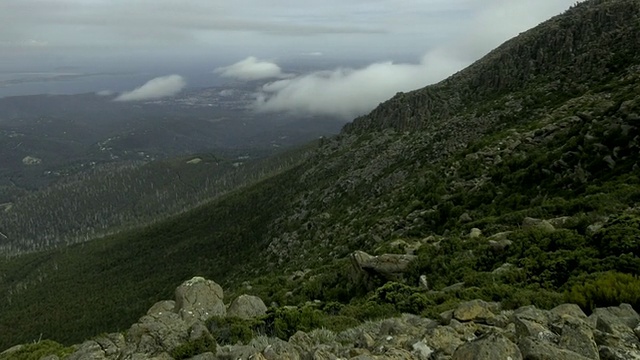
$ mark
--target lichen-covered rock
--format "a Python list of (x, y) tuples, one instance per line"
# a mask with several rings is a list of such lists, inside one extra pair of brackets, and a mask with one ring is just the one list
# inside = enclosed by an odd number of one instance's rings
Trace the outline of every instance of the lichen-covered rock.
[(464, 343), (461, 339), (461, 335), (452, 328), (448, 326), (438, 326), (427, 333), (427, 335), (423, 341), (427, 345), (431, 348), (439, 351), (446, 355), (452, 355), (457, 348)]
[(373, 256), (361, 251), (356, 251), (350, 256), (355, 267), (363, 271), (377, 273), (389, 279), (397, 279), (400, 275), (408, 270), (409, 265), (416, 257), (415, 255), (401, 254), (385, 254), (377, 256)]
[(126, 337), (127, 342), (133, 345), (133, 349), (138, 353), (151, 354), (158, 354), (165, 351), (170, 351), (189, 340), (189, 327), (185, 321), (177, 314), (173, 312), (167, 312), (159, 314), (146, 315), (141, 318), (138, 323), (132, 325), (128, 331)]
[(521, 352), (515, 344), (499, 333), (491, 333), (486, 336), (471, 342), (466, 343), (457, 348), (452, 357), (452, 360), (488, 360), (503, 359), (522, 360), (523, 358)]
[(464, 302), (459, 305), (454, 311), (453, 317), (460, 321), (486, 321), (487, 319), (495, 317), (495, 313), (491, 312), (497, 310), (500, 306), (495, 303), (488, 303), (482, 300), (471, 300), (473, 301)]
[(100, 345), (96, 341), (90, 340), (81, 344), (75, 352), (70, 355), (67, 359), (70, 360), (106, 360), (108, 359), (105, 354), (105, 352)]
[(554, 345), (553, 344), (543, 340), (527, 337), (520, 340), (519, 347), (524, 358), (528, 360), (593, 360), (593, 358), (589, 358), (569, 350), (559, 348)]
[(249, 319), (261, 316), (266, 314), (267, 308), (263, 301), (259, 297), (255, 296), (247, 295), (241, 295), (233, 301), (229, 306), (227, 310), (227, 316), (232, 316), (241, 318), (245, 319)]
[(223, 290), (218, 284), (211, 280), (208, 280), (201, 277), (194, 277), (178, 286), (175, 291), (175, 309), (182, 319), (189, 325), (197, 321), (204, 321), (213, 316), (226, 316), (226, 308), (223, 302)]
[(575, 317), (569, 316), (564, 316), (563, 321), (562, 330), (558, 345), (563, 348), (584, 356), (591, 359), (597, 359), (599, 356), (598, 348), (592, 330), (585, 321)]
[(483, 235), (481, 229), (476, 228), (472, 228), (469, 233), (468, 236), (468, 237), (472, 239), (477, 238)]

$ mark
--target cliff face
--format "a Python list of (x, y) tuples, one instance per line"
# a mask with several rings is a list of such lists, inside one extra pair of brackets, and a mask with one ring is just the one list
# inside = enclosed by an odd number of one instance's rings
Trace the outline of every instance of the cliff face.
[(540, 93), (552, 93), (555, 98), (566, 98), (582, 95), (593, 86), (607, 81), (640, 59), (640, 8), (635, 0), (600, 0), (584, 2), (505, 43), (472, 65), (440, 83), (408, 93), (400, 93), (382, 104), (369, 114), (358, 118), (343, 128), (346, 133), (359, 133), (390, 128), (402, 131), (435, 130), (446, 126), (442, 123), (453, 115), (474, 110), (478, 103), (490, 101), (506, 94), (525, 100), (530, 95)]

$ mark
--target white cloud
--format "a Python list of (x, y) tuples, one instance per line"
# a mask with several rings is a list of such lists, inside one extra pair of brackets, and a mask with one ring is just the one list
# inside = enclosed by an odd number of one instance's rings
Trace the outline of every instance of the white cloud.
[(283, 78), (291, 76), (283, 73), (280, 67), (276, 64), (271, 62), (258, 60), (256, 57), (250, 56), (243, 60), (228, 66), (215, 69), (214, 72), (224, 77), (234, 78), (247, 81), (255, 80), (279, 78)]
[(157, 99), (174, 95), (178, 93), (186, 86), (186, 82), (182, 76), (176, 75), (169, 75), (166, 76), (154, 78), (143, 85), (131, 91), (125, 92), (114, 99), (114, 101), (136, 101)]
[(442, 61), (448, 57), (436, 52), (427, 54), (419, 64), (399, 64), (391, 62), (375, 63), (360, 69), (338, 69), (331, 71), (317, 72), (269, 83), (263, 86), (256, 103), (256, 110), (261, 111), (288, 111), (334, 115), (348, 119), (368, 112), (379, 103), (389, 98), (399, 91), (409, 91), (437, 81), (460, 68), (464, 64), (454, 61)]
[(114, 95), (114, 92), (110, 90), (104, 90), (96, 92), (96, 95), (101, 96), (110, 96)]

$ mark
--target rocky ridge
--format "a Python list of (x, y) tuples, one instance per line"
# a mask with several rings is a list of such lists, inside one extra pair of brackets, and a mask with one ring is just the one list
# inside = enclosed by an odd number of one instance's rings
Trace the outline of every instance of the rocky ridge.
[[(72, 346), (72, 354), (62, 357), (67, 360), (174, 359), (212, 360), (217, 359), (301, 359), (328, 360), (347, 359), (362, 360), (403, 359), (432, 360), (502, 359), (617, 360), (640, 359), (640, 316), (629, 304), (595, 309), (589, 317), (576, 304), (564, 304), (547, 311), (529, 305), (513, 310), (502, 310), (500, 304), (478, 300), (467, 301), (433, 319), (407, 314), (394, 318), (367, 322), (353, 328), (337, 333), (324, 329), (317, 329), (306, 332), (299, 331), (286, 340), (255, 334), (249, 342), (222, 346), (216, 345), (212, 333), (215, 329), (207, 326), (207, 319), (212, 316), (236, 316), (246, 318), (258, 318), (267, 312), (263, 302), (258, 297), (242, 296), (232, 302), (228, 309), (224, 306), (222, 289), (216, 282), (195, 276), (178, 287), (175, 292), (176, 299), (159, 302), (125, 332), (100, 335), (81, 344)], [(23, 344), (0, 353), (0, 360), (21, 359), (25, 354)], [(51, 354), (41, 359), (58, 360), (59, 356)]]

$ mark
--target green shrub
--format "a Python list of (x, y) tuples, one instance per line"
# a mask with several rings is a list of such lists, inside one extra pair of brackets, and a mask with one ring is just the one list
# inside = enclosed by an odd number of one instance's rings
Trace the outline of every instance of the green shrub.
[(216, 342), (223, 345), (233, 345), (239, 343), (247, 344), (254, 336), (254, 329), (263, 324), (260, 320), (247, 320), (236, 317), (212, 317), (207, 322), (207, 326)]
[(178, 360), (190, 358), (196, 355), (208, 352), (216, 353), (216, 343), (212, 336), (206, 335), (208, 336), (203, 336), (196, 340), (190, 341), (181, 345), (177, 347), (171, 351), (171, 355), (173, 358)]
[(28, 344), (24, 345), (21, 349), (8, 355), (0, 355), (0, 359), (5, 360), (38, 360), (49, 355), (55, 355), (62, 359), (74, 352), (74, 348), (70, 347), (66, 347), (54, 341), (48, 340), (44, 340), (36, 343)]
[(600, 250), (601, 254), (605, 256), (614, 255), (619, 255), (629, 253), (640, 254), (640, 218), (632, 215), (623, 215), (609, 221), (604, 228), (594, 235), (592, 239), (594, 246)]
[(371, 300), (383, 304), (389, 304), (394, 306), (398, 312), (418, 314), (422, 313), (427, 307), (436, 304), (417, 288), (400, 283), (394, 282), (388, 282), (388, 283), (377, 289)]
[(610, 271), (599, 274), (581, 284), (574, 285), (570, 290), (565, 293), (565, 297), (566, 301), (576, 303), (586, 312), (590, 313), (597, 307), (616, 306), (622, 303), (628, 303), (636, 308), (640, 308), (640, 280), (637, 276)]
[(296, 307), (284, 307), (271, 310), (264, 319), (265, 321), (265, 331), (268, 335), (277, 337), (286, 340), (297, 331), (303, 331), (307, 332), (316, 328), (323, 327), (326, 314), (319, 310), (310, 306), (305, 306), (300, 308)]

